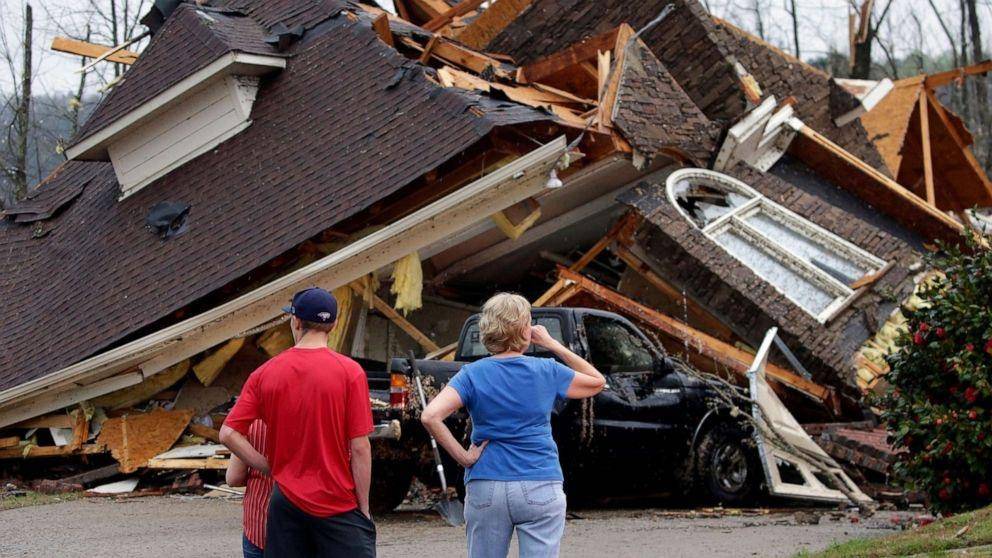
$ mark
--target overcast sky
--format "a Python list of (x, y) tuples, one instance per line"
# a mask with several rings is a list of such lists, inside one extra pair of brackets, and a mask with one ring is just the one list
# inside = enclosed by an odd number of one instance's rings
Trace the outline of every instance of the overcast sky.
[[(48, 47), (53, 37), (64, 33), (65, 27), (83, 27), (72, 15), (86, 1), (100, 4), (100, 0), (32, 0), (35, 23), (35, 40), (34, 57), (37, 93), (71, 92), (75, 89), (79, 75), (73, 71), (79, 67), (79, 58), (50, 51)], [(917, 48), (931, 54), (945, 51), (949, 44), (940, 27), (928, 0), (893, 0), (892, 9), (880, 35), (894, 42), (896, 56), (902, 56)], [(823, 55), (832, 48), (847, 53), (847, 0), (796, 0), (801, 21), (800, 40), (803, 58), (808, 60)], [(752, 32), (757, 28), (753, 9), (756, 3), (762, 8), (766, 38), (771, 42), (792, 52), (791, 23), (784, 8), (788, 0), (701, 0), (716, 14)], [(0, 22), (7, 40), (16, 48), (17, 37), (20, 32), (25, 0), (0, 0)], [(932, 0), (944, 13), (944, 18), (956, 33), (959, 20), (959, 0)], [(989, 39), (992, 34), (990, 0), (979, 0), (983, 24), (985, 51), (989, 52)], [(0, 67), (0, 89), (11, 86), (11, 73), (8, 67)], [(887, 0), (876, 0), (876, 12), (880, 12)], [(376, 0), (391, 10), (392, 0)], [(876, 58), (881, 59), (882, 53), (875, 47)]]

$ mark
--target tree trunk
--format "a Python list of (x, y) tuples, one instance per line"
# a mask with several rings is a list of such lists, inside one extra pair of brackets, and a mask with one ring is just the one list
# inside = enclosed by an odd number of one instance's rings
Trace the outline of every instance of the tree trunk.
[(799, 22), (798, 18), (796, 0), (789, 0), (791, 9), (788, 10), (792, 20), (792, 27), (794, 42), (794, 53), (797, 58), (801, 58), (799, 30)]
[[(118, 28), (116, 0), (110, 0), (110, 17), (111, 23), (112, 45), (113, 46), (119, 45), (118, 32)], [(117, 63), (114, 63), (113, 68), (115, 77), (119, 77), (121, 74), (121, 64)]]
[(14, 166), (14, 201), (22, 200), (27, 195), (27, 161), (32, 89), (32, 48), (33, 14), (31, 4), (25, 4), (24, 32), (22, 46), (23, 62), (20, 89), (20, 103), (16, 110), (15, 120), (17, 124), (16, 148)]
[[(75, 136), (78, 131), (80, 124), (80, 114), (82, 106), (88, 72), (80, 72), (80, 75), (78, 84), (76, 94), (71, 101), (70, 109), (71, 131), (71, 136)], [(90, 43), (91, 35), (91, 29), (88, 23), (86, 29), (85, 41)], [(80, 57), (80, 66), (84, 68), (87, 62), (85, 57)]]

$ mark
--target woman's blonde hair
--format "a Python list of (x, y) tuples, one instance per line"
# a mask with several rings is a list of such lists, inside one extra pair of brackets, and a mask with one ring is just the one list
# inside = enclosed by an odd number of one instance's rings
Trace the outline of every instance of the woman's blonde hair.
[(531, 305), (525, 298), (519, 295), (508, 293), (498, 293), (487, 300), (483, 306), (479, 325), (482, 343), (493, 354), (498, 354), (510, 350), (524, 351), (529, 343), (529, 328), (531, 321)]

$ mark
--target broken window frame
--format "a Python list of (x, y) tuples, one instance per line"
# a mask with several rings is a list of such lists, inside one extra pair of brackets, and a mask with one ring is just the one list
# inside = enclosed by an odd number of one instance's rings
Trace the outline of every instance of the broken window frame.
[[(794, 254), (789, 247), (772, 238), (746, 221), (760, 213), (830, 251), (839, 258), (849, 261), (863, 272), (861, 276), (855, 277), (852, 281), (881, 270), (886, 265), (885, 261), (774, 202), (740, 180), (711, 170), (698, 168), (684, 168), (671, 173), (666, 180), (666, 191), (669, 201), (683, 217), (721, 248), (774, 287), (778, 291), (821, 323), (826, 323), (847, 305), (855, 290), (825, 270)], [(731, 231), (765, 254), (804, 279), (834, 299), (818, 313), (808, 308), (789, 293), (780, 288), (747, 262), (728, 251), (719, 239), (719, 235)], [(701, 227), (677, 201), (675, 186), (684, 180), (692, 180), (734, 192), (750, 199)]]

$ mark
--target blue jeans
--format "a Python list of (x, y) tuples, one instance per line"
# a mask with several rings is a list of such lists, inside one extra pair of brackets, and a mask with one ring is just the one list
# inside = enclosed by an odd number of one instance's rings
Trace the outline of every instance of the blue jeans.
[(469, 558), (505, 558), (509, 551), (510, 542), (515, 529), (519, 540), (519, 558), (552, 558), (558, 556), (565, 525), (566, 498), (560, 481), (507, 481), (475, 480), (466, 484), (466, 498), (465, 515)]
[(244, 558), (263, 558), (263, 550), (255, 545), (243, 534), (242, 542), (243, 554)]

